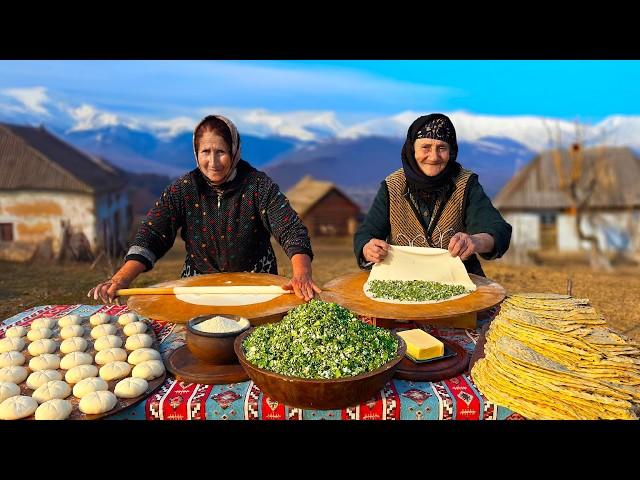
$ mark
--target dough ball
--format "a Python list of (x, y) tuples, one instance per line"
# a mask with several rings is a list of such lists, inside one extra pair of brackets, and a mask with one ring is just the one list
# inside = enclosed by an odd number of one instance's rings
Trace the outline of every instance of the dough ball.
[(98, 377), (90, 377), (82, 380), (77, 383), (73, 388), (73, 395), (78, 398), (82, 398), (88, 394), (97, 391), (104, 391), (108, 390), (108, 386), (107, 382), (102, 379)]
[(55, 381), (50, 381), (40, 386), (33, 392), (32, 397), (40, 404), (52, 399), (63, 399), (67, 397), (71, 394), (71, 388), (66, 382), (59, 380), (53, 380)]
[(62, 317), (58, 320), (58, 326), (62, 328), (69, 325), (79, 325), (83, 322), (83, 318), (79, 315), (75, 314), (69, 314), (71, 315), (66, 315)]
[(36, 329), (30, 328), (32, 329), (28, 332), (27, 337), (30, 341), (33, 341), (41, 339), (49, 338), (51, 337), (53, 333), (51, 329), (47, 328), (42, 328)]
[(67, 354), (73, 352), (83, 352), (88, 348), (88, 343), (86, 339), (79, 337), (71, 337), (65, 339), (60, 346), (60, 350), (63, 354)]
[(141, 348), (148, 348), (152, 346), (153, 340), (151, 336), (147, 334), (136, 334), (127, 338), (125, 345), (126, 350), (135, 350)]
[(89, 320), (91, 325), (95, 327), (96, 326), (104, 324), (109, 323), (112, 321), (112, 316), (106, 313), (102, 312), (91, 315), (91, 316)]
[(53, 353), (57, 350), (58, 346), (57, 342), (51, 339), (42, 339), (32, 342), (28, 347), (28, 351), (30, 355), (35, 356), (41, 355), (47, 353)]
[(20, 388), (17, 384), (10, 382), (0, 382), (0, 403), (1, 403), (8, 398), (20, 395)]
[(98, 338), (94, 343), (94, 347), (96, 351), (104, 350), (110, 348), (120, 348), (123, 344), (123, 340), (119, 336), (115, 335), (107, 335)]
[(92, 338), (97, 339), (104, 336), (111, 335), (115, 335), (117, 332), (117, 327), (111, 324), (103, 324), (95, 327), (91, 330), (91, 334)]
[(88, 364), (93, 364), (93, 357), (91, 354), (83, 352), (71, 352), (63, 357), (60, 363), (60, 369), (68, 370), (79, 365)]
[(137, 365), (133, 368), (132, 377), (143, 378), (148, 381), (161, 376), (165, 372), (165, 368), (163, 362), (159, 360), (148, 360)]
[(15, 351), (11, 351), (9, 352), (5, 352), (0, 354), (0, 368), (12, 366), (20, 366), (24, 364), (26, 360), (24, 356), (21, 352)]
[(28, 396), (13, 396), (0, 403), (0, 420), (16, 420), (30, 416), (34, 413), (38, 406), (37, 401)]
[(95, 364), (102, 365), (117, 361), (126, 361), (127, 357), (127, 353), (124, 349), (118, 348), (109, 348), (98, 352), (95, 357)]
[(133, 377), (129, 377), (122, 380), (117, 383), (114, 389), (115, 395), (120, 398), (133, 398), (137, 397), (141, 395), (146, 391), (148, 387), (148, 383), (145, 379), (141, 378)]
[(41, 404), (35, 411), (35, 420), (64, 420), (68, 418), (72, 411), (72, 405), (70, 401), (56, 398), (47, 401)]
[(107, 364), (101, 367), (99, 371), (100, 377), (106, 381), (117, 380), (127, 377), (131, 371), (131, 366), (127, 362), (121, 361), (116, 361)]
[(42, 386), (50, 381), (62, 380), (62, 374), (57, 370), (40, 370), (32, 373), (28, 376), (26, 384), (29, 389), (35, 390)]
[(31, 329), (47, 328), (52, 329), (57, 325), (57, 320), (54, 318), (41, 318), (34, 320), (31, 324)]
[(134, 322), (138, 322), (139, 318), (137, 314), (133, 312), (127, 312), (129, 313), (122, 314), (118, 317), (118, 321), (116, 322), (122, 326), (124, 326), (128, 324)]
[(143, 362), (150, 360), (161, 360), (161, 356), (159, 352), (152, 348), (141, 348), (133, 351), (129, 354), (127, 361), (133, 365), (137, 365)]
[(143, 322), (132, 322), (125, 325), (123, 329), (125, 335), (130, 336), (143, 333), (147, 330), (147, 325)]
[(53, 354), (43, 354), (32, 358), (29, 362), (29, 367), (32, 371), (49, 370), (57, 370), (60, 366), (60, 356)]
[(83, 397), (80, 401), (79, 407), (80, 411), (86, 414), (98, 414), (105, 413), (113, 409), (117, 403), (117, 398), (114, 393), (107, 391), (95, 391), (97, 392), (92, 392)]
[(61, 329), (60, 334), (61, 339), (68, 339), (74, 337), (82, 337), (84, 334), (84, 327), (80, 325), (67, 325)]
[(3, 353), (13, 351), (17, 351), (19, 352), (23, 350), (25, 346), (25, 340), (20, 337), (7, 337), (0, 340), (0, 353)]
[(8, 329), (5, 333), (6, 338), (7, 337), (19, 337), (17, 338), (23, 337), (27, 334), (28, 330), (27, 327), (23, 326), (13, 326)]
[(86, 378), (96, 377), (98, 374), (98, 367), (92, 364), (82, 364), (74, 367), (68, 370), (65, 375), (65, 381), (71, 384), (75, 384)]
[(11, 366), (9, 367), (0, 368), (0, 382), (8, 382), (18, 384), (22, 383), (26, 379), (28, 375), (28, 371), (25, 367), (21, 366)]

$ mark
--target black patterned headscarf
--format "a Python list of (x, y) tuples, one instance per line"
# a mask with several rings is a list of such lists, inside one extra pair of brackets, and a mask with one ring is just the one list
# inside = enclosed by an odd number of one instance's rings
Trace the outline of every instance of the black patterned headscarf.
[[(455, 127), (447, 116), (439, 113), (418, 117), (408, 129), (407, 137), (402, 149), (402, 163), (405, 176), (410, 187), (414, 190), (430, 192), (440, 190), (454, 177), (459, 173), (461, 165), (456, 161), (458, 150)], [(414, 142), (420, 138), (430, 138), (444, 141), (450, 145), (450, 157), (444, 170), (435, 176), (429, 176), (423, 173), (419, 167), (415, 158)]]

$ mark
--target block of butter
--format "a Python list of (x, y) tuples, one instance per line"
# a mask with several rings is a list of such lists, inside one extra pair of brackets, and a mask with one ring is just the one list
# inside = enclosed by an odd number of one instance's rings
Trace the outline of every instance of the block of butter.
[(398, 332), (396, 333), (407, 343), (407, 353), (417, 360), (426, 360), (444, 355), (444, 344), (439, 340), (424, 331), (420, 329), (412, 329)]

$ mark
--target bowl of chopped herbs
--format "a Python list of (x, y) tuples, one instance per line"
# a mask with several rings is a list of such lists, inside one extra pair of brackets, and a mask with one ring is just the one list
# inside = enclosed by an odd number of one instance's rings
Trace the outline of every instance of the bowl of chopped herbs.
[(364, 323), (348, 310), (336, 304), (314, 299), (293, 309), (279, 322), (262, 325), (241, 334), (235, 340), (234, 349), (241, 364), (251, 379), (272, 399), (290, 406), (309, 409), (337, 409), (356, 405), (373, 397), (392, 377), (406, 351), (406, 344), (401, 338), (391, 331)]

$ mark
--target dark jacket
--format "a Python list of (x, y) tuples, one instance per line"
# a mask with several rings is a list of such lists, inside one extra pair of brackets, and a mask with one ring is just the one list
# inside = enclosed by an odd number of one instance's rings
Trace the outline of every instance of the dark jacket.
[[(512, 228), (494, 207), (478, 181), (477, 175), (473, 174), (469, 181), (468, 192), (465, 202), (464, 213), (465, 232), (469, 234), (487, 233), (492, 235), (495, 243), (494, 248), (491, 252), (480, 254), (486, 260), (500, 258), (508, 249), (510, 241)], [(354, 252), (360, 268), (371, 268), (362, 256), (362, 251), (365, 244), (373, 238), (381, 239), (387, 241), (391, 230), (389, 215), (389, 197), (386, 183), (383, 180), (371, 207), (364, 220), (357, 230), (354, 237)], [(477, 257), (474, 253), (470, 258), (463, 262), (468, 272), (483, 276), (485, 276)], [(423, 225), (430, 220), (429, 212), (434, 210), (427, 205), (419, 204), (420, 215), (419, 220)], [(447, 249), (448, 244), (441, 247)]]
[(273, 235), (289, 258), (298, 253), (303, 253), (313, 257), (308, 231), (290, 205), (288, 200), (269, 176), (241, 160), (238, 164), (236, 177), (223, 186), (223, 192), (220, 196), (207, 184), (202, 173), (196, 168), (167, 187), (160, 198), (144, 218), (125, 259), (135, 259), (145, 264), (148, 270), (152, 268), (155, 262), (171, 249), (179, 228), (186, 247), (186, 256), (182, 276), (221, 272), (261, 272), (277, 274), (277, 262), (269, 239)]

